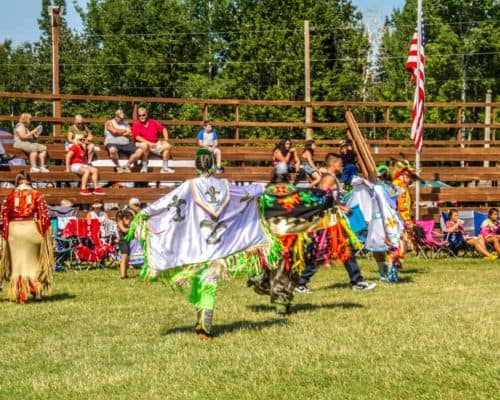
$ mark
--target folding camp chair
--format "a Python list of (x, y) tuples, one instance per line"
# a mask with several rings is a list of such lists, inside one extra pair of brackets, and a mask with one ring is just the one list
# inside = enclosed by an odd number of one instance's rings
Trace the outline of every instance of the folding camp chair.
[(415, 225), (413, 234), (417, 250), (425, 259), (430, 258), (426, 255), (429, 250), (431, 258), (437, 258), (445, 253), (451, 256), (455, 256), (455, 254), (451, 251), (449, 242), (445, 240), (437, 240), (436, 237), (443, 237), (443, 235), (434, 232), (434, 220), (418, 220)]
[(107, 243), (102, 243), (100, 237), (100, 223), (98, 219), (74, 219), (69, 221), (61, 234), (61, 237), (75, 239), (72, 249), (74, 258), (78, 267), (81, 267), (82, 262), (87, 262), (87, 270), (93, 264), (96, 266), (104, 267), (106, 257), (115, 251), (114, 247)]
[(73, 252), (73, 248), (75, 245), (75, 238), (65, 238), (60, 235), (69, 221), (77, 219), (78, 210), (76, 207), (58, 206), (54, 206), (48, 205), (48, 213), (51, 223), (54, 245), (55, 270), (64, 270), (74, 262)]

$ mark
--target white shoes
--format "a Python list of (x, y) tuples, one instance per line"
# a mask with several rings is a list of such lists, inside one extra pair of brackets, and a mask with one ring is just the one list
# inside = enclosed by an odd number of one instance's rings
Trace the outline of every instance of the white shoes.
[(165, 173), (170, 174), (175, 173), (175, 170), (172, 169), (168, 167), (163, 167), (160, 169), (160, 173)]

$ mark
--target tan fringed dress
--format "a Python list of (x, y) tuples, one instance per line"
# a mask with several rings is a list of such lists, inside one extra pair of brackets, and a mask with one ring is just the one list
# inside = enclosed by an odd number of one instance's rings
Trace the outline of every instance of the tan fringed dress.
[(3, 255), (0, 265), (0, 279), (10, 280), (8, 292), (9, 300), (24, 303), (28, 302), (30, 293), (36, 299), (40, 299), (43, 292), (49, 293), (52, 277), (52, 269), (54, 265), (50, 221), (47, 212), (47, 207), (41, 193), (27, 185), (21, 185), (10, 193), (4, 201), (2, 208), (4, 249)]

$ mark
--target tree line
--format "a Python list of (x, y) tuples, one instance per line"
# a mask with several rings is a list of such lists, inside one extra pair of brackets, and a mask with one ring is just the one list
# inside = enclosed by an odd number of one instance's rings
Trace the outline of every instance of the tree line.
[[(62, 15), (60, 33), (60, 93), (74, 94), (196, 98), (226, 98), (280, 100), (304, 100), (304, 43), (303, 20), (309, 20), (311, 25), (311, 91), (313, 100), (412, 100), (413, 84), (404, 67), (411, 37), (416, 24), (416, 0), (407, 0), (404, 6), (387, 17), (381, 33), (377, 58), (370, 56), (372, 49), (360, 12), (349, 0), (205, 0), (89, 0), (84, 10), (75, 5), (83, 21), (83, 29), (77, 32)], [(424, 2), (426, 49), (427, 97), (429, 101), (483, 101), (489, 88), (498, 99), (500, 70), (499, 3), (494, 0), (439, 0)], [(0, 90), (7, 91), (51, 93), (52, 83), (50, 18), (46, 15), (47, 5), (67, 6), (65, 0), (41, 0), (39, 23), (41, 34), (39, 41), (13, 46), (9, 39), (0, 44)], [(254, 107), (241, 109), (239, 119), (261, 121), (304, 121), (304, 110), (300, 108)], [(79, 114), (108, 117), (117, 108), (117, 103), (65, 102), (63, 108), (65, 115)], [(201, 119), (201, 109), (188, 105), (152, 105), (151, 114), (163, 119)], [(50, 115), (51, 104), (44, 102), (1, 99), (0, 106), (1, 114), (18, 114), (26, 110), (35, 114)], [(302, 138), (302, 131), (271, 129), (257, 131), (248, 128), (242, 134), (247, 137), (271, 137), (285, 134)], [(315, 110), (315, 121), (342, 121), (341, 111)], [(427, 121), (450, 122), (456, 117), (453, 111), (426, 115)], [(215, 119), (229, 119), (233, 110), (223, 107), (213, 107), (210, 115)], [(341, 135), (339, 130), (318, 130), (316, 137), (329, 137)], [(384, 116), (367, 112), (359, 118), (381, 121)], [(175, 135), (181, 137), (193, 135), (189, 128), (177, 128)], [(393, 115), (394, 120), (409, 120), (408, 112)], [(479, 118), (482, 110), (473, 110), (467, 118)], [(436, 132), (445, 138), (451, 132)]]

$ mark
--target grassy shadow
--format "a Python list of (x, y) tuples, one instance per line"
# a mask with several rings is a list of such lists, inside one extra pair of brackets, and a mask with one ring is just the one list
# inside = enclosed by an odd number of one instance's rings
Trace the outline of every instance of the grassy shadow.
[(398, 271), (399, 274), (425, 274), (429, 272), (425, 271), (424, 271), (420, 269), (415, 268), (411, 268), (407, 269), (403, 268)]
[(68, 293), (57, 293), (59, 294), (54, 294), (50, 296), (44, 297), (39, 301), (40, 303), (51, 302), (55, 302), (59, 301), (70, 300), (76, 298), (76, 295)]
[[(257, 330), (277, 325), (285, 325), (289, 322), (285, 319), (273, 319), (269, 320), (261, 321), (256, 321), (242, 320), (220, 325), (215, 325), (213, 329), (215, 335), (219, 335), (235, 331), (244, 330)], [(163, 336), (167, 336), (172, 334), (183, 333), (194, 333), (194, 325), (187, 325), (189, 326), (184, 326), (172, 328), (167, 329), (160, 333)]]
[[(363, 304), (347, 302), (343, 302), (341, 303), (329, 303), (319, 304), (303, 303), (295, 304), (291, 306), (291, 313), (297, 313), (307, 311), (312, 311), (320, 309), (334, 309), (338, 308), (345, 309), (362, 308)], [(256, 312), (271, 312), (275, 311), (275, 307), (269, 304), (267, 305), (253, 305), (247, 306), (251, 311)]]
[(338, 282), (339, 283), (334, 283), (330, 285), (326, 286), (319, 287), (318, 289), (314, 289), (317, 290), (336, 289), (341, 288), (349, 288), (349, 290), (351, 286), (350, 283), (346, 282), (342, 283)]

